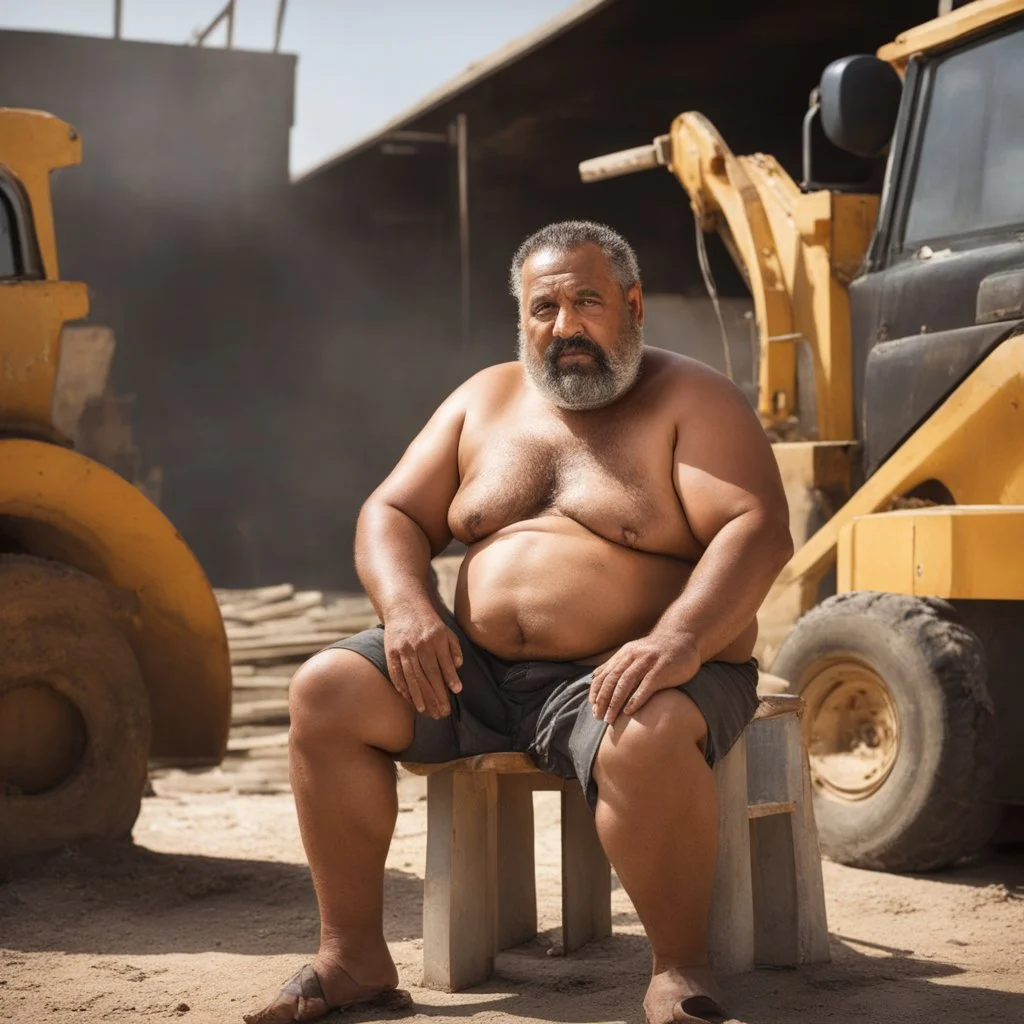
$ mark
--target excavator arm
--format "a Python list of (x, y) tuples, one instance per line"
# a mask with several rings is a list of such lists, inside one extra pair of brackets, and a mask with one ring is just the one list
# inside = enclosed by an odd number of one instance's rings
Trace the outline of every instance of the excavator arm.
[(718, 231), (748, 285), (753, 299), (759, 340), (758, 411), (766, 428), (796, 427), (796, 435), (808, 440), (850, 442), (854, 436), (847, 286), (859, 269), (877, 219), (878, 197), (817, 191), (804, 194), (774, 158), (761, 154), (737, 158), (708, 119), (694, 111), (676, 117), (669, 132), (648, 145), (582, 162), (579, 167), (582, 180), (589, 182), (664, 165), (684, 187), (702, 232)]

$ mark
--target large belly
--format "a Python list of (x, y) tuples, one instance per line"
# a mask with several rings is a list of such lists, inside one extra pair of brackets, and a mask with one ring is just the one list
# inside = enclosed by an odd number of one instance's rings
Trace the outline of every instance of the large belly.
[(693, 566), (675, 558), (636, 551), (605, 540), (566, 516), (543, 516), (508, 526), (469, 548), (461, 569), (456, 596), (456, 618), (472, 640), (498, 656), (512, 660), (591, 660), (650, 631), (666, 607), (680, 594)]

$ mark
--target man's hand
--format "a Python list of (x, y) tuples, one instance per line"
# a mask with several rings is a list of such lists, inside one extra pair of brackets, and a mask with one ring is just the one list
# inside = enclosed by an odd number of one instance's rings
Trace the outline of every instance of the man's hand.
[(397, 691), (419, 711), (435, 719), (448, 716), (451, 710), (447, 691), (460, 692), (462, 687), (457, 672), (463, 661), (459, 640), (432, 609), (390, 616), (385, 623), (385, 652), (391, 681)]
[(622, 646), (610, 659), (595, 669), (589, 697), (596, 716), (612, 725), (621, 711), (629, 715), (638, 711), (657, 691), (677, 687), (689, 681), (700, 668), (701, 663), (695, 638), (685, 634), (670, 636), (652, 634)]

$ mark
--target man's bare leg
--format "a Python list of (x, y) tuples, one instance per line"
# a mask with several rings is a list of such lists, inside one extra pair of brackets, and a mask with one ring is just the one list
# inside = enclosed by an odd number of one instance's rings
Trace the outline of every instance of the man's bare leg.
[(321, 923), (320, 948), (313, 962), (327, 1005), (336, 1006), (397, 986), (398, 974), (383, 935), (383, 882), (385, 862), (397, 815), (396, 771), (390, 754), (404, 750), (412, 741), (414, 712), (370, 662), (350, 650), (329, 650), (314, 657), (299, 669), (290, 686), (290, 774), (302, 838), (318, 900)]
[[(596, 822), (601, 842), (639, 916), (652, 947), (652, 979), (643, 1004), (649, 1023), (657, 1024), (713, 1017), (721, 1002), (708, 966), (707, 929), (717, 848), (718, 806), (713, 776), (701, 749), (706, 737), (706, 722), (692, 701), (677, 690), (656, 693), (632, 718), (621, 714), (602, 740), (595, 767), (598, 796)], [(685, 1017), (675, 1010), (681, 1000)]]

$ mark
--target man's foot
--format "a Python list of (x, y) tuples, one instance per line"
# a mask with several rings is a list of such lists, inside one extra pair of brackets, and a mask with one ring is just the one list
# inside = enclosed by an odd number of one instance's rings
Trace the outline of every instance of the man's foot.
[(388, 1011), (400, 1011), (412, 1007), (412, 1000), (408, 992), (397, 988), (397, 975), (392, 964), (391, 973), (394, 978), (377, 984), (362, 984), (355, 981), (340, 965), (332, 964), (321, 966), (318, 958), (317, 967), (307, 964), (281, 988), (270, 1004), (263, 1009), (242, 1017), (247, 1024), (285, 1024), (314, 1021), (337, 1009), (372, 1008)]
[(727, 1017), (722, 1007), (721, 994), (708, 967), (688, 967), (684, 968), (669, 968), (654, 974), (643, 1002), (647, 1024), (675, 1024), (680, 1021), (686, 1024), (701, 1024), (724, 1021)]

